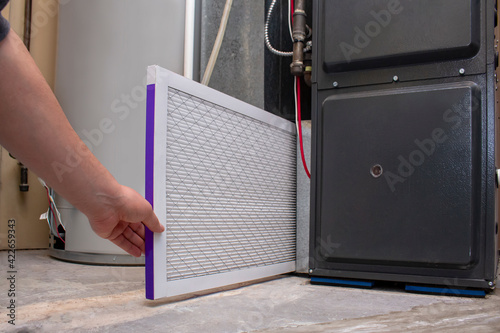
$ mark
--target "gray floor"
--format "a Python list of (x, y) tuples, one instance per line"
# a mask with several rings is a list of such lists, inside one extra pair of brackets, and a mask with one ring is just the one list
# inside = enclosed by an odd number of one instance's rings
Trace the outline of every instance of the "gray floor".
[[(90, 266), (63, 262), (50, 258), (45, 251), (18, 251), (16, 261), (17, 270), (16, 289), (16, 326), (8, 325), (4, 310), (7, 303), (8, 280), (2, 277), (0, 287), (1, 313), (0, 332), (133, 332), (137, 331), (180, 332), (400, 332), (500, 332), (500, 294), (498, 290), (490, 294), (484, 299), (409, 294), (397, 288), (389, 287), (370, 290), (311, 285), (307, 278), (288, 276), (256, 284), (194, 298), (154, 301), (147, 301), (144, 296), (144, 267), (118, 267)], [(7, 267), (7, 252), (1, 251), (2, 267)]]

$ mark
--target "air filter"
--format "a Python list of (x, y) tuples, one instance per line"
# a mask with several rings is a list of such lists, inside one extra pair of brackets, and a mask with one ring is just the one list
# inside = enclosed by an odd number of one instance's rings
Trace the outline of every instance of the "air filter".
[(178, 295), (295, 271), (296, 189), (296, 145), (294, 124), (281, 118), (157, 66), (149, 66), (148, 71), (146, 150), (146, 196), (166, 230), (163, 234), (154, 234), (148, 231), (146, 235), (146, 298), (151, 299)]

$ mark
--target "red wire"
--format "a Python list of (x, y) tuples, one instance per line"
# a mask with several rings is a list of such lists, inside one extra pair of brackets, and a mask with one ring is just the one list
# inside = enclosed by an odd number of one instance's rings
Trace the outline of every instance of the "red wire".
[(297, 96), (297, 122), (298, 126), (300, 147), (301, 157), (305, 172), (310, 179), (311, 176), (306, 163), (303, 146), (302, 132), (301, 119), (301, 111), (300, 90), (300, 78), (296, 76)]
[[(306, 163), (303, 146), (303, 137), (302, 135), (301, 116), (300, 85), (300, 78), (296, 76), (297, 96), (297, 119), (296, 119), (298, 127), (298, 134), (299, 138), (300, 146), (301, 157), (304, 169), (308, 177), (310, 178), (311, 176)], [(290, 0), (289, 5), (291, 9), (292, 20), (292, 24), (293, 24), (294, 2), (294, 0)]]
[[(56, 219), (56, 216), (52, 207), (52, 204), (50, 198), (49, 191), (46, 187), (47, 196), (49, 203), (49, 207), (51, 212), (54, 219)], [(57, 235), (60, 240), (65, 244), (65, 242), (60, 235), (58, 229), (57, 222), (56, 220), (55, 226), (56, 224), (55, 230), (56, 228)]]

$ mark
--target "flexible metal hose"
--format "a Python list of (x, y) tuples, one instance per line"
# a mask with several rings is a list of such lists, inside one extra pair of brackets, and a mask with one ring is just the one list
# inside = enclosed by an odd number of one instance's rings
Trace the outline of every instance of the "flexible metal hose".
[(269, 8), (265, 24), (265, 32), (264, 30), (265, 38), (265, 43), (268, 49), (274, 54), (280, 56), (292, 56), (294, 52), (288, 52), (280, 51), (274, 48), (271, 44), (269, 40), (269, 24), (272, 13), (277, 0), (273, 0)]

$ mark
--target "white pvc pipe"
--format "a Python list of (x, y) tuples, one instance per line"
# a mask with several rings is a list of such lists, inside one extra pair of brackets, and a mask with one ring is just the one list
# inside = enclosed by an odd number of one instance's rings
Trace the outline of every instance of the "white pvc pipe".
[(185, 5), (185, 26), (184, 49), (184, 75), (186, 78), (193, 79), (194, 71), (194, 46), (195, 24), (195, 0), (186, 0)]

